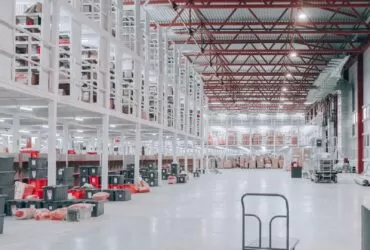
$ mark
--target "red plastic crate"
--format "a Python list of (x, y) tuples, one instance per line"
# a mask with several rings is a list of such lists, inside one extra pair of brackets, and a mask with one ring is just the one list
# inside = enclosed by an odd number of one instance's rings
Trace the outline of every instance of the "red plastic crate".
[(31, 179), (28, 184), (34, 186), (36, 190), (37, 189), (42, 189), (42, 187), (47, 186), (47, 179)]
[(34, 193), (39, 199), (43, 199), (43, 193), (44, 195), (43, 189), (35, 189)]
[(121, 186), (123, 185), (117, 184), (109, 184), (108, 187), (110, 189), (121, 189)]
[(77, 199), (84, 199), (85, 195), (85, 190), (81, 189), (70, 189), (69, 191), (68, 189), (68, 194), (70, 194)]
[(96, 188), (101, 185), (100, 180), (100, 176), (89, 176), (89, 183), (95, 187)]

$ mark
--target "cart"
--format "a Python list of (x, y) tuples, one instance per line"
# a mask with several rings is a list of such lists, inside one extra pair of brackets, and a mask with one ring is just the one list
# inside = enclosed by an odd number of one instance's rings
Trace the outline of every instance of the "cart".
[[(241, 197), (242, 209), (242, 215), (243, 219), (242, 224), (242, 234), (243, 232), (242, 241), (242, 250), (295, 250), (295, 248), (300, 241), (289, 237), (289, 206), (288, 201), (286, 197), (280, 194), (261, 193), (246, 193)], [(286, 209), (284, 214), (275, 215), (270, 219), (269, 224), (269, 237), (262, 237), (262, 222), (260, 218), (257, 214), (248, 213), (245, 200), (246, 201), (248, 197), (270, 197), (281, 198), (285, 203)], [(259, 238), (256, 240), (251, 242), (246, 245), (246, 218), (249, 217), (255, 218), (258, 222), (259, 226)], [(272, 237), (272, 225), (274, 220), (279, 218), (286, 220), (286, 237), (282, 238), (278, 238)]]

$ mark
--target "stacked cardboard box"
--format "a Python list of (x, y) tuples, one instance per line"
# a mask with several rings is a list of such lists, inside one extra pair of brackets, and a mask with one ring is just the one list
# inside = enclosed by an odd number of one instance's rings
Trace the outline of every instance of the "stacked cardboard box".
[(251, 140), (250, 134), (243, 134), (242, 139), (242, 144), (245, 145), (250, 145), (250, 138)]
[(249, 164), (249, 168), (252, 168), (253, 169), (257, 167), (256, 159), (253, 155), (251, 158), (250, 156)]
[(276, 157), (272, 157), (272, 168), (276, 169), (279, 168), (279, 159)]
[(264, 168), (264, 160), (263, 156), (257, 156), (256, 159), (257, 168)]

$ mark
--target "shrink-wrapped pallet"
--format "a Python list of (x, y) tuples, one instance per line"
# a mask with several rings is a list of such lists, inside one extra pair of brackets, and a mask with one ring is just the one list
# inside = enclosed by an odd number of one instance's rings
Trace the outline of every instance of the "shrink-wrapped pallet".
[(272, 160), (272, 168), (276, 169), (279, 168), (279, 161), (277, 157), (273, 157)]
[(257, 164), (257, 168), (264, 168), (264, 160), (262, 156), (257, 156), (256, 158)]
[(256, 168), (257, 164), (256, 162), (256, 158), (254, 157), (250, 157), (249, 164), (249, 168), (253, 169)]

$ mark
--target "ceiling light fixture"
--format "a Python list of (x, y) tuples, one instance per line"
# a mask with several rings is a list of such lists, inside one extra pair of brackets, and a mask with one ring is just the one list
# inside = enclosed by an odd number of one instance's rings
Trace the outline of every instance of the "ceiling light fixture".
[(48, 128), (50, 126), (46, 125), (41, 125), (42, 128)]
[(299, 19), (302, 20), (306, 20), (307, 19), (307, 15), (305, 13), (301, 12), (300, 12), (298, 16)]
[(83, 133), (85, 131), (81, 130), (77, 130), (78, 133)]
[(19, 130), (20, 133), (30, 133), (30, 131), (26, 130)]
[(112, 124), (108, 125), (112, 128), (116, 128), (116, 125)]
[(5, 120), (4, 119), (0, 119), (0, 122), (4, 122)]
[(30, 107), (24, 106), (20, 106), (20, 110), (27, 111), (31, 111), (34, 110)]
[(286, 86), (285, 88), (284, 86), (282, 89), (283, 92), (286, 92), (287, 90)]
[(291, 78), (292, 76), (292, 74), (291, 73), (287, 73), (286, 76), (287, 78)]
[(298, 56), (297, 52), (293, 51), (291, 52), (290, 52), (289, 56), (292, 58), (296, 58)]
[(84, 121), (84, 119), (80, 117), (75, 117), (75, 120), (78, 121)]

